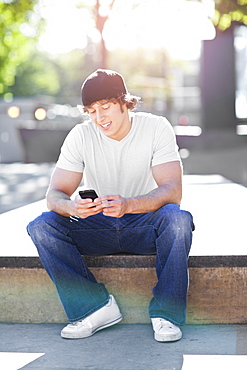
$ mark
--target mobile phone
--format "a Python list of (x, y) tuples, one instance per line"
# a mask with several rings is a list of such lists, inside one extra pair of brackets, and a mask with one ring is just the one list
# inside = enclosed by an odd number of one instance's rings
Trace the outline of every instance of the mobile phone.
[(89, 198), (93, 200), (98, 197), (97, 193), (94, 191), (96, 190), (90, 189), (87, 190), (79, 191), (79, 194), (82, 199), (84, 199)]

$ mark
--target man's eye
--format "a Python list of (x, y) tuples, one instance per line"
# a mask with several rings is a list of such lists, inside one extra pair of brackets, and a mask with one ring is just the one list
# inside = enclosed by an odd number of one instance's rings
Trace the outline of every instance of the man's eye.
[(95, 113), (95, 109), (94, 111), (89, 111), (89, 114), (94, 114)]
[(103, 106), (102, 108), (105, 110), (109, 109), (109, 106)]

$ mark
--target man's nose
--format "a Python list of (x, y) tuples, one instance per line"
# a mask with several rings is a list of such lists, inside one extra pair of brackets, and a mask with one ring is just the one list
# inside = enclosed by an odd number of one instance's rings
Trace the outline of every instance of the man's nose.
[(102, 114), (98, 114), (97, 117), (97, 123), (99, 123), (103, 122), (105, 118)]
[(96, 118), (98, 123), (103, 122), (105, 118), (104, 114), (103, 113), (103, 112), (98, 111), (96, 114)]

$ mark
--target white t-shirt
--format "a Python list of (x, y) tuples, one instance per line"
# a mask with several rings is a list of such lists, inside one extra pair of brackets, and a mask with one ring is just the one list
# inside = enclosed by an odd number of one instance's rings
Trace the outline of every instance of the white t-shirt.
[(173, 129), (169, 121), (165, 118), (146, 113), (131, 113), (132, 119), (132, 126), (130, 131), (121, 141), (117, 141), (108, 137), (102, 133), (96, 125), (90, 120), (84, 122), (75, 126), (70, 132), (64, 141), (59, 158), (57, 162), (57, 167), (67, 170), (83, 173), (85, 188), (94, 188), (99, 196), (108, 195), (115, 195), (119, 194), (124, 197), (130, 197), (146, 194), (158, 186), (153, 178), (151, 168), (156, 165), (173, 161), (180, 161), (180, 159)]

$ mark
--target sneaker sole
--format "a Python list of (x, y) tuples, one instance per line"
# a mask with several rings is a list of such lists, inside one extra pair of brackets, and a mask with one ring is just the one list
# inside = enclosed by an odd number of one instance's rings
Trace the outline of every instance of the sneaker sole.
[(180, 340), (182, 337), (182, 333), (180, 333), (172, 335), (164, 335), (158, 334), (154, 332), (154, 338), (156, 341), (163, 342), (171, 342)]
[(122, 320), (122, 315), (120, 316), (116, 319), (112, 321), (97, 328), (92, 332), (92, 335), (98, 331), (108, 327), (112, 326), (116, 324)]
[(65, 339), (81, 339), (86, 338), (91, 336), (97, 332), (105, 328), (112, 326), (116, 324), (122, 320), (122, 315), (112, 321), (105, 324), (94, 329), (91, 334), (86, 335), (82, 335), (78, 336), (77, 333), (73, 335), (74, 334), (65, 334), (61, 333), (61, 337)]

